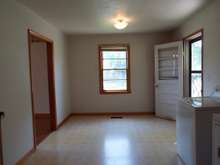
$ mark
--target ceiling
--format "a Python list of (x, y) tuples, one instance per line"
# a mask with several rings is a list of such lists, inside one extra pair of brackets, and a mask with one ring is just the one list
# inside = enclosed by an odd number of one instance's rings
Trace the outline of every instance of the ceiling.
[[(146, 32), (161, 31), (170, 30), (178, 26), (186, 19), (193, 14), (203, 6), (206, 2), (211, 0), (18, 0), (18, 1), (34, 11), (40, 16), (61, 30), (66, 33), (77, 34), (84, 33), (88, 34), (111, 33), (129, 33)], [(129, 24), (127, 28), (121, 31), (114, 29), (113, 22), (116, 17), (127, 17)]]

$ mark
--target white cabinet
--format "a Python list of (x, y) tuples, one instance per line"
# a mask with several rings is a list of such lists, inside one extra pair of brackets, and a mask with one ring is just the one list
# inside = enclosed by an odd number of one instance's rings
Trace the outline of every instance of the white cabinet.
[(213, 130), (213, 144), (212, 142), (213, 146), (213, 159), (212, 164), (215, 165), (220, 165), (220, 115), (216, 115), (218, 114), (214, 115)]
[[(212, 165), (213, 160), (212, 148), (213, 138), (212, 134), (213, 124), (212, 125), (213, 118), (213, 114), (220, 114), (220, 101), (216, 101), (216, 98), (208, 97), (202, 97), (200, 98), (185, 98), (179, 101), (177, 112), (176, 130), (177, 144), (177, 152), (178, 154), (186, 165)], [(219, 131), (220, 127), (216, 127), (218, 133), (215, 133), (216, 139), (215, 145), (220, 146), (219, 139), (220, 141), (220, 133)], [(218, 156), (217, 158), (218, 162), (213, 165), (220, 165)]]

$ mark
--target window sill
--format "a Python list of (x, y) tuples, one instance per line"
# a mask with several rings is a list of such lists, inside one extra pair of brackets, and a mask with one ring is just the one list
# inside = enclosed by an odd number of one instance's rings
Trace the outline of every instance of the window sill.
[(127, 91), (123, 90), (110, 91), (106, 91), (102, 90), (100, 92), (101, 95), (110, 94), (131, 94), (131, 91), (129, 90), (125, 90)]

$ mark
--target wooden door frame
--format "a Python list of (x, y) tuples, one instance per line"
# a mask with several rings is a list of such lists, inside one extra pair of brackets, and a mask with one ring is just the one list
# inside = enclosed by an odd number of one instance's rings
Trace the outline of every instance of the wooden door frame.
[(33, 137), (34, 145), (34, 149), (36, 149), (36, 134), (35, 136), (36, 128), (35, 114), (34, 107), (33, 88), (32, 83), (33, 85), (32, 78), (31, 59), (31, 49), (32, 39), (33, 37), (38, 39), (46, 43), (47, 45), (47, 61), (48, 75), (48, 79), (49, 97), (50, 117), (50, 119), (51, 131), (55, 131), (57, 128), (57, 124), (56, 107), (55, 88), (54, 73), (54, 69), (53, 50), (53, 40), (52, 40), (41, 34), (30, 29), (28, 29), (28, 44), (29, 62), (30, 81), (31, 91), (32, 110), (33, 132)]

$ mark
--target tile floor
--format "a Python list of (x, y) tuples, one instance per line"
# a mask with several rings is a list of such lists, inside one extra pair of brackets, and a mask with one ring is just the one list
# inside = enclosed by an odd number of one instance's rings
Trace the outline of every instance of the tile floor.
[(126, 116), (122, 119), (110, 119), (110, 116), (73, 116), (65, 125), (45, 139), (38, 147), (36, 152), (29, 157), (29, 159), (24, 162), (24, 165), (181, 165), (180, 161), (177, 156), (175, 143), (176, 139), (175, 132), (175, 122), (161, 119), (150, 116)]

